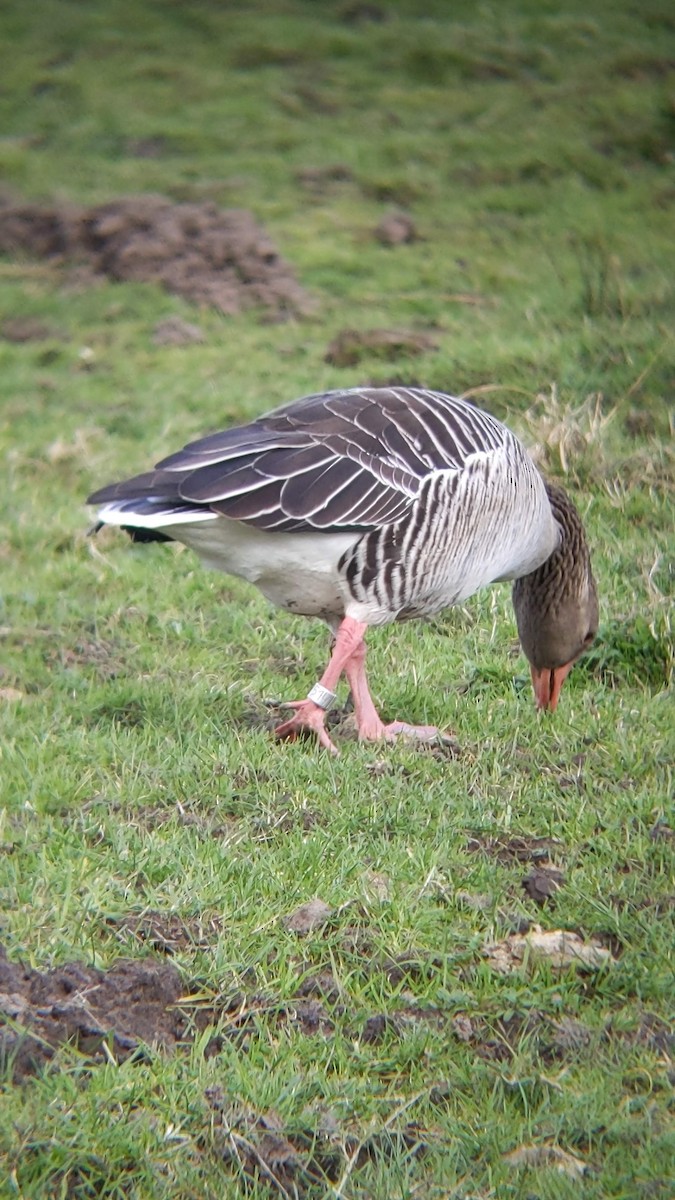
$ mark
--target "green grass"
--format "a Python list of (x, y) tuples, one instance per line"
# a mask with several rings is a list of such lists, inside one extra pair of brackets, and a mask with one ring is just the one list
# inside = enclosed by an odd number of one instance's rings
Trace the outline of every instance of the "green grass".
[[(63, 1045), (40, 1075), (0, 1089), (0, 1196), (37, 1200), (306, 1195), (385, 1200), (426, 1197), (656, 1198), (671, 1195), (673, 1050), (664, 1039), (673, 997), (672, 684), (672, 275), (672, 17), (667, 4), (510, 2), (499, 5), (382, 3), (386, 21), (350, 20), (358, 5), (290, 0), (225, 4), (8, 2), (0, 18), (0, 170), (13, 197), (90, 204), (140, 190), (252, 209), (316, 300), (312, 317), (279, 325), (202, 311), (143, 284), (74, 291), (44, 262), (0, 261), (0, 319), (34, 317), (54, 327), (54, 337), (20, 344), (0, 338), (0, 437), (5, 476), (0, 548), (0, 788), (0, 934), (10, 957), (43, 971), (76, 960), (105, 969), (122, 958), (162, 957), (153, 940), (132, 934), (133, 920), (180, 918), (188, 932), (172, 953), (187, 993), (201, 992), (213, 1020), (171, 1056), (157, 1048), (122, 1062)], [(456, 758), (345, 741), (335, 762), (308, 746), (274, 746), (265, 701), (297, 698), (321, 673), (328, 645), (322, 628), (274, 611), (242, 583), (204, 573), (190, 555), (165, 546), (133, 547), (112, 533), (90, 542), (84, 498), (97, 483), (142, 469), (189, 438), (320, 388), (394, 379), (469, 392), (535, 446), (543, 467), (568, 483), (587, 521), (602, 604), (599, 642), (572, 674), (554, 719), (536, 716), (505, 586), (433, 621), (371, 635), (372, 686), (385, 714), (450, 727), (460, 748)], [(500, 976), (482, 954), (523, 919), (601, 939), (617, 960), (596, 974), (534, 965)], [(439, 347), (414, 360), (367, 360), (349, 371), (325, 364), (328, 342), (345, 327), (431, 330)], [(541, 909), (520, 886), (532, 865), (494, 848), (518, 837), (549, 837), (564, 885)], [(504, 1156), (522, 1146), (558, 1147), (589, 1166), (582, 1183), (546, 1164), (517, 1170)], [(172, 313), (201, 324), (205, 345), (162, 350), (152, 343), (154, 324)], [(408, 246), (382, 247), (372, 233), (386, 211), (409, 210), (421, 236)], [(334, 910), (326, 925), (300, 938), (281, 919), (317, 894)], [(317, 1029), (297, 1015), (302, 982), (331, 972)], [(303, 1160), (270, 1156), (263, 1121), (282, 1131)], [(233, 995), (253, 1010), (244, 1028), (233, 1027)], [(157, 158), (137, 157), (134, 140), (161, 139)], [(580, 1038), (559, 1040), (563, 1021), (577, 1021)], [(340, 166), (313, 186), (304, 171)]]

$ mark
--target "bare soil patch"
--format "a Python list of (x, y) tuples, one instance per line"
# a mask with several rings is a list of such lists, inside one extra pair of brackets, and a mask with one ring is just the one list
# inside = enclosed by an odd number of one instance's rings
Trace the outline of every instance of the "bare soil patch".
[(536, 1010), (529, 1010), (490, 1020), (477, 1015), (458, 1014), (452, 1018), (450, 1029), (456, 1039), (473, 1048), (477, 1056), (486, 1060), (508, 1061), (520, 1053), (524, 1043), (532, 1055), (546, 1064), (558, 1061), (572, 1061), (593, 1053), (593, 1042), (598, 1040), (591, 1029), (580, 1021), (567, 1017), (554, 1019)]
[(605, 1027), (604, 1036), (607, 1041), (618, 1041), (628, 1045), (645, 1047), (659, 1055), (666, 1056), (671, 1059), (675, 1053), (675, 1025), (651, 1012), (641, 1011), (637, 1024), (630, 1028), (622, 1028), (619, 1022), (610, 1017)]
[(181, 317), (174, 315), (159, 322), (155, 327), (153, 333), (153, 342), (158, 346), (181, 346), (197, 344), (203, 344), (206, 340), (205, 335), (199, 327), (191, 323), (184, 321)]
[(493, 970), (502, 974), (532, 969), (535, 964), (546, 964), (552, 970), (565, 970), (573, 966), (583, 971), (593, 971), (610, 966), (615, 962), (615, 958), (605, 944), (606, 938), (600, 935), (586, 940), (574, 931), (561, 929), (545, 930), (534, 924), (524, 935), (512, 933), (500, 941), (487, 944), (483, 949), (483, 955)]
[(330, 344), (325, 355), (325, 360), (328, 364), (340, 367), (353, 367), (366, 358), (385, 359), (388, 363), (394, 359), (416, 356), (437, 349), (438, 343), (435, 338), (427, 333), (403, 330), (376, 329), (365, 331), (347, 329), (340, 332)]
[(643, 1011), (634, 1027), (624, 1028), (611, 1016), (601, 1029), (594, 1030), (578, 1019), (565, 1015), (555, 1018), (534, 1009), (513, 1013), (509, 1016), (489, 1019), (481, 1015), (457, 1014), (449, 1022), (449, 1033), (457, 1039), (472, 1048), (478, 1057), (489, 1060), (506, 1061), (517, 1056), (525, 1046), (530, 1055), (548, 1065), (557, 1062), (570, 1062), (596, 1055), (600, 1047), (606, 1048), (617, 1042), (629, 1047), (642, 1047), (659, 1056), (671, 1057), (675, 1048), (675, 1031), (670, 1023), (652, 1013)]
[(533, 862), (538, 863), (549, 859), (553, 853), (560, 853), (564, 848), (559, 839), (550, 837), (528, 836), (486, 836), (478, 834), (469, 838), (466, 849), (472, 853), (482, 853), (504, 864)]
[[(8, 960), (4, 948), (0, 947), (0, 1068), (7, 1069), (15, 1082), (37, 1073), (51, 1061), (58, 1046), (68, 1043), (94, 1063), (108, 1060), (123, 1061), (131, 1057), (143, 1057), (149, 1046), (169, 1053), (190, 1046), (208, 1025), (218, 1027), (204, 1053), (214, 1055), (230, 1040), (244, 1044), (259, 1018), (272, 1019), (275, 1024), (295, 1027), (307, 1035), (331, 1036), (335, 1024), (320, 999), (303, 988), (287, 1002), (257, 991), (210, 995), (198, 981), (186, 981), (171, 963), (154, 958), (121, 960), (105, 971), (75, 961), (44, 972)], [(144, 926), (139, 923), (137, 937), (169, 954), (192, 938), (181, 920), (146, 913)]]
[(652, 841), (671, 841), (675, 840), (675, 831), (662, 819), (658, 819), (650, 831), (650, 837)]
[(0, 335), (4, 340), (19, 344), (34, 341), (43, 341), (52, 339), (59, 340), (64, 340), (65, 334), (56, 327), (35, 317), (26, 316), (9, 318), (0, 324)]
[(564, 874), (547, 862), (542, 862), (525, 876), (521, 882), (521, 886), (528, 896), (541, 907), (553, 898), (565, 881)]
[(11, 1061), (14, 1079), (20, 1079), (41, 1069), (53, 1057), (55, 1046), (69, 1041), (86, 1055), (98, 1061), (111, 1056), (120, 1061), (138, 1051), (140, 1044), (174, 1046), (186, 1036), (188, 1022), (185, 1014), (177, 1005), (183, 989), (178, 971), (170, 964), (148, 961), (120, 962), (107, 972), (75, 962), (44, 972), (8, 961), (3, 949), (0, 953), (0, 1012), (6, 1023), (0, 1033), (0, 1058)]
[(422, 1156), (429, 1148), (431, 1133), (417, 1123), (403, 1120), (403, 1115), (409, 1105), (403, 1106), (361, 1141), (342, 1125), (332, 1111), (315, 1107), (306, 1109), (301, 1121), (290, 1127), (275, 1109), (259, 1112), (238, 1101), (233, 1102), (223, 1089), (216, 1086), (206, 1089), (205, 1099), (214, 1116), (212, 1124), (215, 1150), (245, 1181), (264, 1180), (277, 1195), (296, 1198), (327, 1193), (341, 1195), (352, 1172), (360, 1170), (370, 1162), (384, 1162)]
[(383, 245), (396, 246), (413, 242), (418, 239), (417, 229), (413, 220), (408, 214), (399, 212), (391, 212), (384, 216), (375, 229), (375, 236)]
[(127, 915), (119, 919), (110, 919), (108, 923), (118, 932), (120, 939), (138, 945), (150, 946), (154, 951), (170, 956), (181, 950), (191, 947), (208, 947), (219, 932), (217, 918), (212, 918), (208, 928), (199, 920), (186, 921), (177, 914), (165, 914), (149, 909), (147, 912)]
[(11, 255), (24, 254), (62, 264), (84, 264), (97, 278), (155, 283), (197, 304), (214, 307), (231, 316), (248, 307), (260, 307), (277, 319), (306, 312), (310, 306), (308, 297), (262, 227), (245, 210), (222, 210), (211, 202), (174, 204), (160, 195), (127, 196), (95, 207), (0, 203), (0, 253)]
[(311, 932), (321, 928), (327, 921), (333, 911), (331, 907), (318, 897), (314, 898), (301, 906), (283, 918), (283, 924), (289, 931), (294, 932), (301, 936), (305, 936)]
[(378, 1044), (388, 1039), (398, 1040), (403, 1038), (408, 1030), (424, 1025), (441, 1029), (446, 1025), (446, 1018), (439, 1010), (430, 1005), (419, 1005), (412, 1003), (407, 1006), (399, 1008), (390, 1013), (376, 1012), (367, 1017), (358, 1036), (360, 1041), (365, 1044)]
[(300, 169), (296, 174), (296, 179), (309, 194), (317, 198), (321, 198), (335, 189), (337, 185), (354, 181), (354, 175), (349, 167), (341, 163), (334, 163), (326, 166), (316, 167), (311, 166)]
[(61, 641), (54, 645), (48, 645), (45, 651), (45, 661), (51, 666), (58, 664), (65, 670), (92, 670), (97, 678), (105, 682), (113, 679), (123, 671), (124, 663), (118, 646), (111, 641), (101, 639), (93, 640), (82, 637), (72, 646), (66, 646)]

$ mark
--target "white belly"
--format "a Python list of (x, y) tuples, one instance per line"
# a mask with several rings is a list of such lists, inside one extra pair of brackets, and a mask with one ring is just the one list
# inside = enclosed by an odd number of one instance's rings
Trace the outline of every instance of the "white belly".
[(168, 525), (159, 528), (173, 539), (182, 542), (195, 551), (206, 566), (240, 577), (256, 585), (272, 603), (299, 615), (316, 616), (332, 622), (344, 616), (344, 601), (337, 572), (337, 564), (341, 556), (358, 538), (358, 534), (289, 533), (262, 531), (224, 517), (210, 520)]

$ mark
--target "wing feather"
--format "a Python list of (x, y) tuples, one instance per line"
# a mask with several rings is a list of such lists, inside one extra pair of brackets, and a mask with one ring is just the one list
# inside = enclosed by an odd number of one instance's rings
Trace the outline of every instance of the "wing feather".
[(478, 455), (490, 455), (514, 437), (499, 421), (463, 400), (421, 388), (362, 388), (311, 395), (276, 410), (248, 424), (201, 438), (162, 460), (156, 470), (95, 492), (91, 502), (145, 499), (173, 506), (200, 506), (260, 528), (284, 530), (366, 530), (402, 518), (410, 509), (425, 479), (436, 471), (462, 471)]
[(180, 498), (179, 487), (179, 480), (163, 470), (154, 470), (134, 477), (133, 479), (122, 481), (104, 486), (90, 495), (87, 503), (97, 504), (130, 499), (161, 498), (171, 502), (179, 502)]

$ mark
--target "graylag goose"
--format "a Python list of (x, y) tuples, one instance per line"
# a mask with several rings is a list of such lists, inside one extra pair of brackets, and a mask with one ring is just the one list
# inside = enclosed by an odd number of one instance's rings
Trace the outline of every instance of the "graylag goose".
[(290, 705), (294, 713), (275, 730), (281, 740), (314, 733), (323, 747), (336, 752), (324, 723), (343, 672), (351, 689), (359, 738), (373, 740), (405, 736), (432, 739), (438, 730), (397, 721), (385, 725), (374, 706), (366, 678), (364, 636), (369, 626), (434, 615), (497, 580), (514, 580), (513, 599), (520, 642), (529, 661), (537, 708), (555, 710), (563, 681), (578, 657), (596, 636), (599, 605), (581, 518), (562, 488), (545, 481), (519, 440), (499, 421), (464, 400), (421, 388), (360, 388), (310, 395), (244, 425), (202, 438), (159, 462), (155, 470), (97, 490), (88, 501), (99, 506), (98, 524), (119, 525), (137, 540), (174, 539), (195, 550), (204, 564), (252, 582), (274, 604), (300, 615), (323, 618), (334, 632), (329, 666), (305, 698)]

